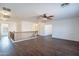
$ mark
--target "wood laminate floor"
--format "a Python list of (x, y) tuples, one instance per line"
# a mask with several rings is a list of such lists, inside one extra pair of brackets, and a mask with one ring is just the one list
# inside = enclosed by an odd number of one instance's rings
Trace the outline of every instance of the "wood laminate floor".
[(13, 43), (6, 37), (2, 37), (0, 40), (0, 55), (3, 56), (79, 56), (79, 42), (71, 41), (66, 40), (62, 39), (53, 38), (49, 36), (47, 37), (42, 37), (40, 36), (36, 39), (27, 40), (15, 43)]

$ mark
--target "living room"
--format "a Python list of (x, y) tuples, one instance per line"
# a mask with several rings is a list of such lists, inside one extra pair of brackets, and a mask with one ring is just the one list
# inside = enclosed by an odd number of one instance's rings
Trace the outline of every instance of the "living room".
[(79, 43), (79, 27), (78, 29), (79, 21), (79, 3), (0, 3), (0, 11), (1, 9), (0, 14), (0, 19), (1, 17), (0, 26), (0, 33), (1, 31), (0, 36), (1, 40), (0, 41), (0, 55), (3, 56), (64, 56), (62, 55), (67, 56), (78, 56), (79, 54), (79, 47), (78, 49)]

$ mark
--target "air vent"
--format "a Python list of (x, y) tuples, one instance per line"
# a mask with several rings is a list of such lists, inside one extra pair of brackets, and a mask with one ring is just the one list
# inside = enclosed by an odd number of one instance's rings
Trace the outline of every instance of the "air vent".
[(69, 5), (71, 3), (64, 3), (60, 5), (62, 6), (60, 7), (64, 7)]

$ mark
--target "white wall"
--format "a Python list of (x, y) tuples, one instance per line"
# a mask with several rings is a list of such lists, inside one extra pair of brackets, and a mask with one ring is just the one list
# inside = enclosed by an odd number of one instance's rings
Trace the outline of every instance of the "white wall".
[(33, 24), (35, 23), (32, 22), (22, 21), (22, 26), (21, 30), (24, 31), (33, 31)]
[(16, 31), (17, 31), (16, 28), (16, 23), (14, 22), (10, 22), (9, 25), (9, 31), (13, 31), (11, 32)]
[(16, 23), (15, 22), (7, 21), (0, 21), (0, 24), (8, 24), (9, 29), (8, 27), (9, 31), (16, 31)]
[(69, 40), (78, 41), (79, 41), (79, 18), (74, 18), (76, 19), (69, 19), (55, 20), (53, 22), (53, 26), (52, 37), (60, 38)]
[(26, 31), (33, 31), (33, 27), (34, 23), (33, 22), (23, 21), (16, 21), (14, 22), (10, 22), (9, 25), (9, 31), (21, 32)]
[(0, 25), (1, 23), (5, 24), (8, 24), (9, 28), (9, 31), (21, 32), (22, 31), (31, 31), (35, 30), (33, 27), (35, 23), (26, 21), (0, 21)]

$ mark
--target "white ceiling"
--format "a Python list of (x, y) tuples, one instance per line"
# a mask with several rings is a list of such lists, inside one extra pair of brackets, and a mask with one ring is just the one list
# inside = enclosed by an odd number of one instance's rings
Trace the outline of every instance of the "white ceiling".
[(6, 7), (11, 9), (12, 11), (12, 19), (15, 20), (21, 20), (34, 21), (38, 20), (37, 17), (38, 16), (42, 14), (47, 13), (51, 15), (54, 15), (54, 19), (62, 19), (75, 17), (79, 16), (79, 4), (77, 3), (71, 3), (67, 6), (65, 7), (61, 7), (61, 5), (60, 7), (61, 3), (0, 3), (0, 10), (1, 8), (2, 7)]

